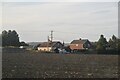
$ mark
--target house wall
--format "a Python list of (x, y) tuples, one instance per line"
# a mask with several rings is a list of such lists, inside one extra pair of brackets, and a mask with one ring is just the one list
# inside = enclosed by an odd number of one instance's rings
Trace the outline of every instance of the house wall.
[(79, 50), (80, 49), (84, 49), (83, 46), (83, 44), (70, 44), (70, 49), (75, 50), (75, 49)]
[(41, 51), (51, 51), (51, 47), (38, 47), (38, 50)]

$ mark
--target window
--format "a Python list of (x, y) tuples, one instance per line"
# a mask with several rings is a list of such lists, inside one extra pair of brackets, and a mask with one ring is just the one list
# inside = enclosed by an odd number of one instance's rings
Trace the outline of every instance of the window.
[(75, 45), (78, 46), (78, 44)]

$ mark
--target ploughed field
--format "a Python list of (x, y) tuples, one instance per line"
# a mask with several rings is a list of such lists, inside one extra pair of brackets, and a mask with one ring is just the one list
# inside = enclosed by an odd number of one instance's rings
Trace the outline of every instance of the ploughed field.
[(2, 77), (5, 78), (117, 78), (118, 76), (118, 55), (106, 55), (88, 54), (62, 54), (48, 53), (44, 53), (34, 52), (16, 49), (13, 50), (9, 49), (11, 50), (7, 49), (9, 50), (3, 50), (2, 59)]

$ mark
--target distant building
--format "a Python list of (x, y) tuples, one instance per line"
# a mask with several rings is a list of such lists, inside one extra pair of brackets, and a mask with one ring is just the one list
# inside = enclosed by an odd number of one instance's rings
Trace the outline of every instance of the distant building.
[(70, 49), (73, 50), (82, 50), (91, 48), (92, 46), (91, 42), (87, 39), (81, 39), (77, 40), (73, 40), (70, 44)]
[(57, 41), (52, 41), (54, 42), (44, 42), (38, 45), (38, 47), (37, 47), (39, 51), (53, 51), (57, 48), (58, 49), (62, 49), (63, 48), (63, 44), (61, 42)]
[(29, 42), (26, 44), (29, 44), (29, 48), (31, 48), (33, 50), (37, 50), (37, 46), (43, 42)]
[(29, 47), (27, 46), (20, 46), (19, 48), (23, 49), (27, 49)]

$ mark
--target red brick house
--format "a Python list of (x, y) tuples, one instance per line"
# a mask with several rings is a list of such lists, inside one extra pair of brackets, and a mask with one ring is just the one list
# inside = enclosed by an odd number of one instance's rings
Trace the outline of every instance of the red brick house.
[(92, 46), (91, 42), (87, 39), (81, 39), (77, 40), (73, 40), (70, 44), (71, 51), (72, 50), (82, 50), (91, 48)]

